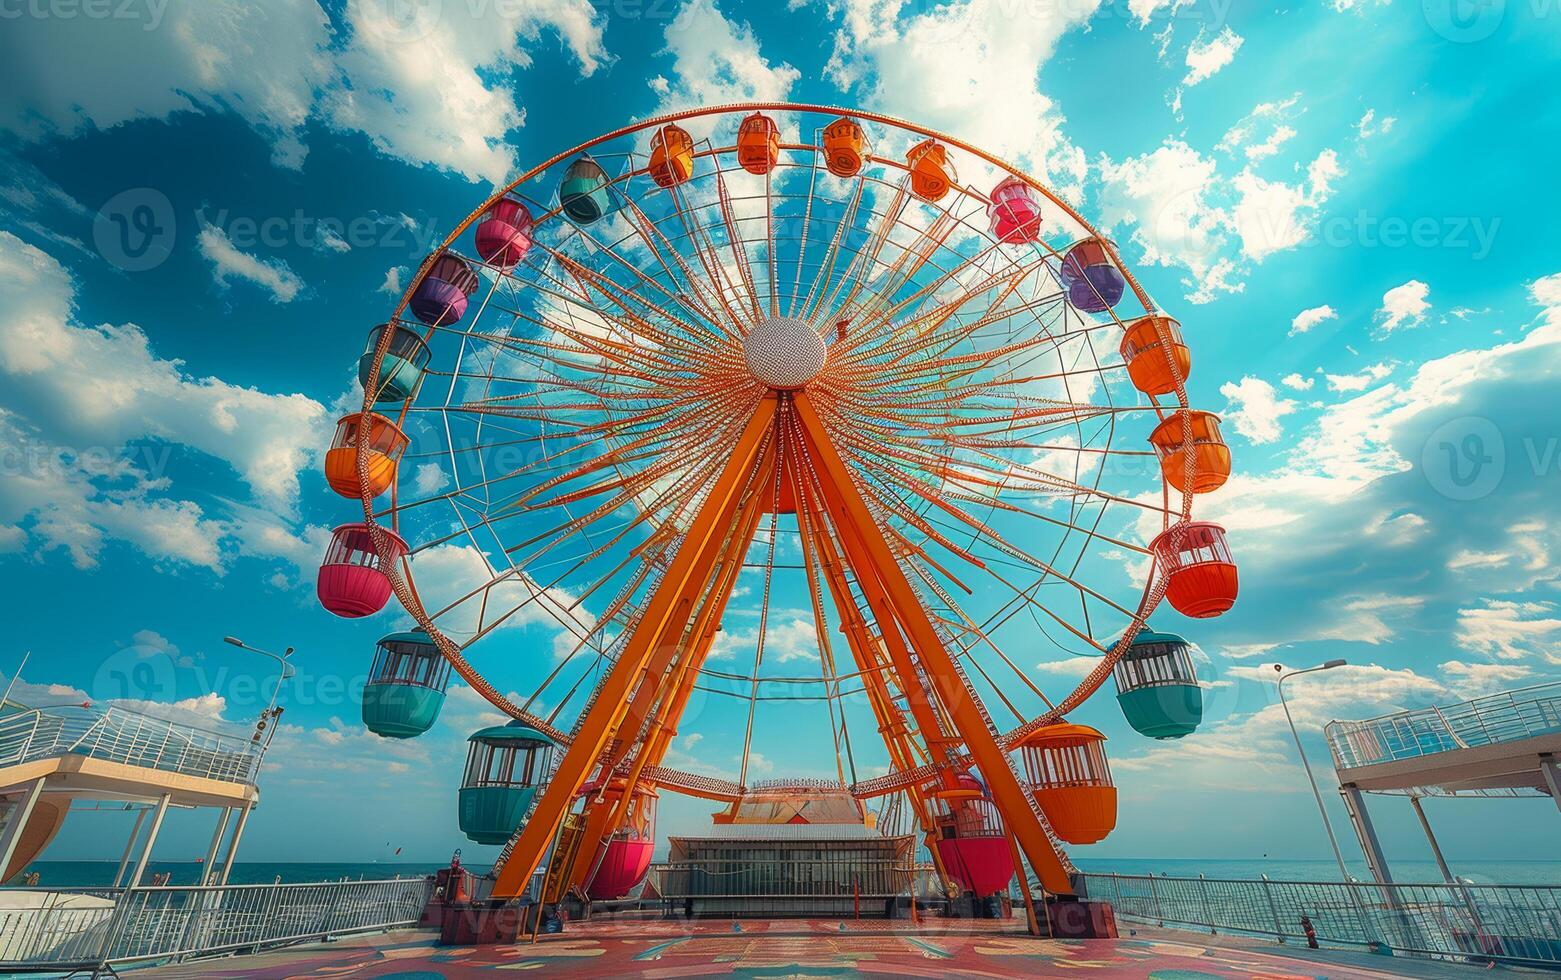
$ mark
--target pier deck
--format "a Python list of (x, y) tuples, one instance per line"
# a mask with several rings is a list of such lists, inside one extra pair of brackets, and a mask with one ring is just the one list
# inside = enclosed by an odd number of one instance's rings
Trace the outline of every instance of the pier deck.
[(612, 921), (572, 924), (567, 932), (528, 945), (451, 948), (436, 946), (433, 933), (408, 931), (276, 951), (265, 954), (136, 971), (137, 976), (168, 978), (400, 977), (410, 980), (443, 976), (484, 976), (496, 971), (539, 970), (550, 976), (677, 977), (730, 975), (756, 977), (851, 975), (870, 977), (1025, 977), (1071, 975), (1082, 970), (1090, 977), (1177, 980), (1320, 978), (1350, 980), (1413, 977), (1435, 980), (1489, 976), (1492, 971), (1478, 967), (1328, 950), (1306, 950), (1255, 941), (1140, 928), (1118, 940), (1054, 941), (1032, 938), (1017, 931), (1013, 922), (936, 921), (895, 927), (884, 923), (788, 920), (743, 922), (736, 933), (731, 922)]

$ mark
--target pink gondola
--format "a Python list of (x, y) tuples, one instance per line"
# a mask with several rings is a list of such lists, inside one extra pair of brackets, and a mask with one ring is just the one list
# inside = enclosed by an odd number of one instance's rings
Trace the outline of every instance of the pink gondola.
[(393, 590), (388, 570), (408, 554), (409, 548), (400, 536), (386, 528), (377, 528), (387, 550), (376, 549), (373, 532), (367, 524), (356, 523), (337, 526), (318, 573), (317, 594), (323, 607), (334, 614), (346, 618), (357, 618), (374, 614), (382, 610), (388, 602)]

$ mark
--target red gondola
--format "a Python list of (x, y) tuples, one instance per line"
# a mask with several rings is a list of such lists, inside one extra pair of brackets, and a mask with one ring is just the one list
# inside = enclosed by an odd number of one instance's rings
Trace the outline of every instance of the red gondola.
[(1194, 618), (1210, 618), (1228, 611), (1234, 604), (1239, 592), (1238, 570), (1231, 556), (1224, 528), (1209, 522), (1183, 522), (1168, 528), (1151, 543), (1150, 549), (1168, 580), (1166, 598), (1177, 611)]

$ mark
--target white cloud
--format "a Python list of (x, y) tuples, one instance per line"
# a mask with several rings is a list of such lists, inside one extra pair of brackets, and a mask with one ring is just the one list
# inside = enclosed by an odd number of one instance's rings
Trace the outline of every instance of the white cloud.
[(1324, 150), (1307, 168), (1306, 184), (1267, 180), (1258, 176), (1249, 167), (1235, 178), (1233, 186), (1239, 198), (1233, 213), (1234, 227), (1240, 238), (1242, 254), (1258, 262), (1272, 253), (1292, 249), (1308, 240), (1312, 221), (1330, 193), (1333, 180), (1342, 173), (1333, 150)]
[(1245, 376), (1238, 382), (1226, 382), (1219, 391), (1230, 401), (1223, 415), (1234, 423), (1235, 430), (1257, 446), (1277, 441), (1284, 434), (1279, 421), (1286, 415), (1293, 413), (1299, 407), (1295, 401), (1279, 397), (1270, 383), (1251, 376)]
[(1440, 668), (1449, 681), (1449, 685), (1459, 696), (1471, 698), (1494, 693), (1514, 687), (1534, 675), (1531, 668), (1516, 664), (1466, 663), (1455, 659), (1441, 664)]
[(1101, 221), (1104, 228), (1130, 228), (1132, 240), (1143, 250), (1145, 263), (1169, 267), (1182, 266), (1191, 273), (1183, 283), (1196, 291), (1188, 297), (1195, 302), (1208, 302), (1221, 293), (1242, 291), (1242, 284), (1232, 281), (1235, 265), (1223, 255), (1231, 223), (1230, 214), (1213, 202), (1218, 188), (1215, 163), (1181, 141), (1171, 140), (1149, 153), (1116, 163), (1103, 156), (1099, 164), (1103, 183)]
[(1181, 84), (1187, 87), (1192, 87), (1212, 77), (1231, 63), (1244, 43), (1244, 38), (1234, 32), (1230, 27), (1226, 26), (1216, 35), (1206, 40), (1202, 32), (1189, 47), (1185, 60), (1188, 71)]
[(1297, 136), (1297, 131), (1287, 125), (1282, 125), (1275, 128), (1268, 138), (1261, 143), (1251, 145), (1245, 148), (1246, 157), (1251, 161), (1256, 162), (1276, 155), (1284, 145)]
[[(816, 628), (813, 622), (800, 616), (772, 616), (764, 635), (764, 662), (788, 662), (802, 660), (819, 660), (820, 648)], [(717, 634), (708, 656), (715, 659), (737, 658), (747, 670), (757, 649), (759, 630), (755, 628), (741, 630), (725, 629)]]
[(1459, 609), (1454, 639), (1463, 649), (1504, 660), (1519, 660), (1554, 649), (1556, 640), (1561, 637), (1561, 618), (1556, 618), (1554, 605), (1547, 602), (1484, 599), (1480, 605)]
[(1070, 657), (1057, 661), (1042, 662), (1034, 665), (1034, 670), (1038, 672), (1066, 678), (1082, 678), (1092, 671), (1099, 663), (1099, 659), (1088, 657)]
[(1117, 162), (1103, 156), (1099, 162), (1102, 183), (1101, 224), (1108, 229), (1131, 229), (1131, 240), (1143, 250), (1145, 263), (1187, 269), (1188, 301), (1207, 304), (1221, 294), (1242, 292), (1245, 268), (1279, 251), (1289, 250), (1307, 241), (1319, 210), (1331, 194), (1333, 180), (1341, 173), (1335, 152), (1325, 149), (1306, 169), (1306, 175), (1293, 183), (1262, 178), (1250, 165), (1230, 180), (1219, 175), (1217, 162), (1180, 140), (1171, 139), (1149, 153)]
[(689, 1), (665, 30), (666, 52), (674, 57), (671, 80), (659, 75), (649, 83), (659, 97), (658, 112), (743, 101), (786, 101), (801, 72), (785, 62), (774, 66), (762, 56), (755, 34), (747, 24), (737, 24), (726, 18), (715, 4)]
[(183, 111), (233, 111), (272, 142), (276, 163), (299, 168), (307, 153), (301, 138), (306, 124), (319, 117), (339, 129), (363, 132), (386, 155), (418, 164), (428, 163), (475, 179), (499, 180), (513, 169), (514, 157), (505, 133), (525, 122), (510, 75), (531, 65), (530, 51), (545, 33), (556, 35), (587, 76), (603, 63), (602, 24), (589, 0), (513, 0), (503, 3), (394, 5), (372, 0), (349, 0), (338, 34), (316, 0), (275, 0), (262, 4), (228, 0), (172, 0), (154, 30), (151, 18), (163, 4), (131, 5), (142, 17), (33, 17), (25, 27), (0, 33), (0, 59), (15, 68), (13, 83), (0, 90), (0, 126), (31, 140), (109, 128), (139, 118), (164, 119)]
[(451, 483), (449, 476), (443, 468), (438, 463), (421, 463), (416, 466), (413, 484), (418, 497), (429, 497), (440, 492)]
[(231, 276), (253, 283), (270, 293), (273, 303), (288, 303), (295, 299), (304, 288), (303, 282), (282, 259), (264, 259), (236, 248), (224, 231), (214, 225), (203, 225), (197, 239), (197, 246), (202, 256), (212, 263), (215, 281), (225, 288)]
[(384, 280), (376, 291), (398, 297), (405, 291), (405, 278), (410, 270), (405, 266), (393, 266), (387, 270)]
[(277, 0), (264, 4), (214, 0), (173, 0), (160, 21), (152, 19), (160, 4), (136, 4), (133, 17), (35, 17), (0, 33), (0, 60), (12, 67), (7, 85), (0, 92), (0, 126), (35, 140), (54, 134), (73, 136), (94, 129), (107, 129), (138, 118), (164, 119), (183, 111), (232, 111), (272, 141), (275, 162), (297, 168), (306, 154), (300, 135), (311, 114), (316, 91), (330, 78), (330, 27), (325, 13), (313, 0)]
[[(1243, 144), (1247, 144), (1247, 157), (1251, 158), (1253, 148), (1265, 145), (1273, 140), (1273, 133), (1290, 128), (1286, 121), (1299, 114), (1300, 92), (1286, 99), (1273, 102), (1261, 103), (1228, 130), (1215, 149), (1232, 154)], [(1271, 135), (1265, 143), (1257, 144), (1252, 141), (1257, 130), (1265, 126), (1270, 128)]]
[(1359, 138), (1363, 140), (1379, 135), (1384, 135), (1391, 132), (1397, 121), (1395, 117), (1386, 116), (1378, 120), (1375, 109), (1368, 109), (1357, 124), (1357, 131)]
[(279, 535), (248, 535), (253, 516), (235, 503), (231, 520), (213, 519), (194, 501), (175, 499), (168, 467), (178, 447), (187, 447), (228, 463), (249, 488), (275, 527), (293, 513), (299, 495), (298, 472), (313, 464), (327, 436), (324, 406), (302, 395), (275, 395), (185, 373), (183, 363), (157, 358), (145, 333), (135, 324), (83, 326), (74, 317), (75, 283), (54, 258), (6, 233), (0, 231), (0, 373), (6, 380), (10, 410), (0, 410), (1, 440), (31, 462), (0, 475), (0, 524), (30, 524), (29, 534), (45, 548), (64, 548), (79, 566), (89, 567), (108, 538), (128, 541), (152, 556), (222, 570), (231, 538), (242, 533), (264, 557), (284, 557)]
[(1304, 377), (1298, 373), (1293, 372), (1281, 379), (1281, 383), (1287, 387), (1297, 391), (1308, 391), (1315, 385), (1315, 378)]
[(1321, 306), (1307, 309), (1296, 315), (1292, 321), (1290, 335), (1304, 334), (1320, 324), (1338, 318), (1338, 313), (1332, 306), (1326, 304)]
[(1422, 323), (1430, 306), (1428, 299), (1430, 290), (1427, 284), (1418, 280), (1412, 280), (1387, 291), (1383, 297), (1381, 308), (1377, 311), (1376, 318), (1385, 334), (1403, 326), (1414, 327)]
[(1371, 385), (1387, 377), (1392, 373), (1394, 366), (1385, 362), (1380, 362), (1353, 374), (1325, 374), (1325, 379), (1329, 390), (1342, 393), (1351, 393), (1363, 391)]
[[(1083, 153), (1062, 135), (1062, 115), (1038, 84), (1038, 73), (1051, 58), (1064, 34), (1089, 22), (1102, 0), (1031, 5), (1017, 21), (1012, 4), (1001, 0), (972, 0), (917, 8), (903, 0), (834, 0), (829, 7), (841, 22), (828, 75), (842, 89), (857, 94), (861, 102), (969, 140), (1048, 181), (1065, 196), (1078, 197), (1087, 167)], [(960, 161), (964, 179), (982, 179), (965, 161)]]
[[(546, 31), (556, 33), (579, 64), (582, 75), (590, 75), (605, 61), (601, 25), (589, 0), (534, 0), (466, 5), (418, 5), (410, 12), (382, 2), (355, 0), (346, 9), (348, 39), (336, 59), (342, 79), (322, 96), (321, 113), (339, 128), (364, 132), (383, 154), (414, 163), (430, 163), (473, 179), (501, 182), (515, 170), (514, 148), (505, 135), (526, 120), (509, 74), (532, 64), (528, 48)], [(556, 84), (543, 82), (535, 92), (560, 92)]]

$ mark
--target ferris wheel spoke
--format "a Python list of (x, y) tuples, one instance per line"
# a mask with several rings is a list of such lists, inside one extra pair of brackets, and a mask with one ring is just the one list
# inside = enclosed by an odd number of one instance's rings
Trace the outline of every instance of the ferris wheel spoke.
[(691, 214), (684, 201), (680, 189), (674, 186), (671, 191), (674, 208), (692, 248), (703, 271), (704, 280), (713, 291), (717, 302), (727, 318), (726, 322), (750, 327), (752, 322), (732, 308), (731, 301), (734, 297), (741, 303), (741, 298), (726, 276), (724, 267), (708, 234), (707, 228), (696, 212)]
[[(955, 615), (956, 619), (938, 618), (952, 633), (964, 633), (974, 637), (974, 641), (968, 644), (960, 642), (958, 656), (967, 658), (991, 684), (991, 678), (974, 657), (974, 650), (979, 646), (991, 650), (1028, 690), (1049, 708), (1054, 707), (1053, 702), (1038, 685), (992, 640), (988, 634), (969, 617), (953, 598), (946, 593), (927, 570), (918, 566), (916, 570), (923, 584), (941, 598), (949, 612)], [(1001, 687), (994, 684), (994, 688), (1000, 691)]]
[[(902, 363), (909, 357), (941, 344), (950, 345), (963, 337), (971, 337), (986, 325), (984, 318), (969, 325), (957, 325), (952, 336), (944, 337), (944, 326), (954, 320), (959, 311), (995, 289), (999, 292), (988, 306), (989, 310), (999, 308), (1018, 287), (1021, 280), (1018, 273), (981, 279), (952, 298), (913, 315), (898, 324), (893, 323), (893, 317), (928, 296), (924, 292), (913, 295), (889, 311), (876, 323), (863, 324), (868, 328), (857, 333), (857, 342), (846, 352), (853, 363), (851, 374), (870, 375)], [(870, 328), (880, 323), (886, 325), (885, 331), (874, 333)]]
[[(587, 233), (582, 236), (592, 245), (596, 253), (605, 255), (615, 263), (615, 267), (633, 274), (637, 282), (652, 288), (667, 300), (696, 314), (706, 325), (705, 334), (710, 336), (725, 335), (719, 316), (701, 303), (689, 302), (693, 298), (688, 292), (680, 295), (655, 277), (645, 272), (639, 265), (624, 258), (613, 245)], [(655, 239), (636, 221), (626, 220), (646, 248), (657, 260), (670, 283), (676, 285), (677, 278), (661, 253)], [(632, 212), (644, 220), (644, 215), (635, 208)], [(686, 322), (686, 318), (667, 316), (672, 319)], [(659, 309), (655, 304), (645, 303), (648, 308)], [(562, 257), (549, 250), (557, 259)]]
[(740, 234), (732, 205), (732, 199), (723, 173), (718, 165), (715, 177), (718, 197), (719, 211), (725, 230), (725, 236), (741, 281), (747, 295), (752, 315), (752, 323), (756, 325), (764, 318), (752, 266), (752, 258), (747, 249), (747, 243)]
[(865, 184), (859, 181), (854, 184), (853, 194), (836, 223), (835, 231), (820, 268), (820, 274), (813, 279), (803, 306), (802, 320), (814, 323), (819, 312), (814, 302), (816, 296), (821, 303), (823, 296), (821, 289), (827, 291), (834, 280), (834, 271), (841, 248), (841, 242), (848, 228), (854, 227), (857, 212), (861, 202)]
[(912, 243), (903, 248), (893, 264), (884, 272), (880, 288), (874, 291), (860, 309), (853, 312), (853, 319), (862, 322), (871, 330), (884, 310), (893, 303), (893, 297), (902, 289), (912, 284), (916, 275), (933, 262), (933, 257), (959, 227), (958, 221), (947, 210), (940, 210), (933, 222), (919, 231)]
[[(1066, 583), (1084, 595), (1088, 595), (1120, 612), (1131, 615), (1129, 611), (1097, 591), (1088, 587), (1044, 561), (1031, 555), (1011, 544), (987, 524), (977, 520), (956, 507), (943, 502), (934, 494), (928, 493), (914, 481), (895, 482), (927, 500), (972, 531), (978, 539), (1018, 562), (1034, 567)], [(881, 506), (903, 518), (914, 516), (914, 512), (900, 501), (887, 501), (870, 487), (866, 490)], [(914, 521), (919, 525), (926, 524), (917, 516)], [(1095, 536), (1087, 532), (1081, 532), (1091, 539)], [(1000, 578), (993, 570), (992, 576)], [(973, 559), (976, 564), (985, 564)]]
[[(844, 274), (836, 282), (833, 290), (821, 305), (842, 314), (852, 312), (852, 304), (865, 285), (894, 227), (898, 222), (908, 201), (906, 190), (902, 186), (896, 189), (894, 199), (882, 215), (873, 209), (869, 209), (870, 229), (865, 247), (855, 252)], [(839, 297), (848, 282), (851, 288), (843, 300)]]
[(729, 337), (736, 337), (727, 321), (717, 309), (718, 303), (707, 293), (704, 280), (690, 268), (680, 251), (660, 229), (634, 202), (629, 201), (625, 209), (629, 217), (628, 222), (668, 276), (669, 281), (675, 284), (680, 280), (667, 263), (667, 254), (671, 255), (672, 260), (681, 276), (685, 303), (693, 303), (706, 321), (722, 334)]

